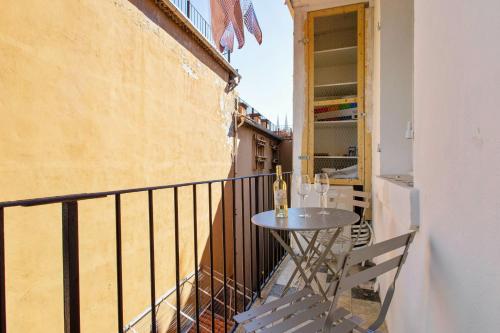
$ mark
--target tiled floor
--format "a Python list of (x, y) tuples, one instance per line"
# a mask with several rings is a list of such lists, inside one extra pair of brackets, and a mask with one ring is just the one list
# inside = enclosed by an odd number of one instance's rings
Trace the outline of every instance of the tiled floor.
[[(380, 301), (377, 293), (373, 291), (373, 283), (369, 283), (353, 290), (342, 295), (338, 305), (350, 311), (355, 315), (363, 319), (362, 327), (367, 327), (377, 318), (380, 308)], [(294, 264), (288, 256), (261, 294), (264, 303), (274, 300), (280, 297), (282, 291), (294, 269)], [(321, 284), (325, 287), (332, 277), (324, 271), (327, 270), (319, 270), (324, 272), (318, 273), (318, 278)], [(302, 288), (304, 283), (296, 278), (292, 284), (292, 292)], [(387, 329), (384, 324), (379, 330), (380, 332), (387, 333)], [(239, 327), (236, 332), (244, 332), (243, 328)], [(261, 302), (257, 301), (254, 306), (258, 306)]]

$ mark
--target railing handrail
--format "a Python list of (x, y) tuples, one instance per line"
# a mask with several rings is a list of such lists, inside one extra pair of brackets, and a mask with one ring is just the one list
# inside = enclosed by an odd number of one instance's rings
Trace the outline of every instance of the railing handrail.
[[(152, 191), (185, 187), (195, 185), (214, 184), (212, 183), (228, 182), (245, 179), (270, 176), (276, 175), (274, 173), (269, 173), (265, 174), (259, 174), (247, 176), (202, 181), (192, 182), (187, 182), (175, 184), (164, 185), (148, 187), (142, 187), (118, 190), (86, 193), (82, 193), (56, 196), (52, 196), (36, 198), (17, 200), (0, 202), (0, 208), (15, 207), (23, 206), (24, 207), (54, 204), (66, 202), (100, 198), (120, 194), (127, 194), (132, 193)], [(291, 172), (285, 172), (282, 174), (291, 174)]]

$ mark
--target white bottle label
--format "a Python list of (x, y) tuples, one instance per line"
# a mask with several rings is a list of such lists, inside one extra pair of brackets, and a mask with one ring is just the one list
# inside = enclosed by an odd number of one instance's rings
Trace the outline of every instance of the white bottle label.
[(287, 194), (285, 190), (277, 190), (275, 193), (275, 205), (278, 206), (282, 206), (287, 205)]

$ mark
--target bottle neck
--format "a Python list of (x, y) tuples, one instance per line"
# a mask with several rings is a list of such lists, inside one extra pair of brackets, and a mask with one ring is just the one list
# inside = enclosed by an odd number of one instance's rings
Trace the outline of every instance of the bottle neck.
[(276, 168), (276, 172), (277, 178), (278, 180), (282, 180), (282, 173), (281, 166), (277, 166)]

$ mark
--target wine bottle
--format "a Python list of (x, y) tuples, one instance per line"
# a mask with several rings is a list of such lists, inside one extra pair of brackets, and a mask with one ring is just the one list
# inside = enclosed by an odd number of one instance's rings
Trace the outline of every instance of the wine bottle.
[(281, 218), (288, 217), (287, 189), (287, 185), (282, 176), (282, 172), (281, 165), (276, 165), (276, 172), (277, 178), (273, 185), (274, 200), (275, 212), (275, 216)]

